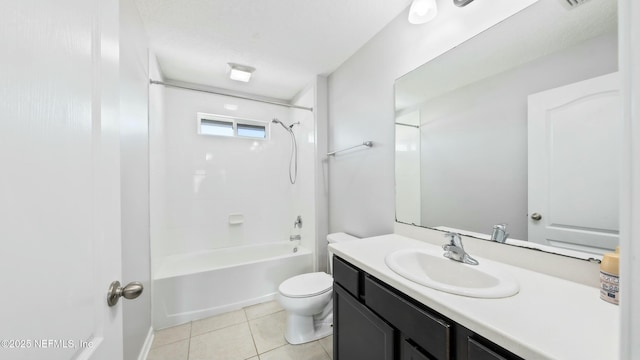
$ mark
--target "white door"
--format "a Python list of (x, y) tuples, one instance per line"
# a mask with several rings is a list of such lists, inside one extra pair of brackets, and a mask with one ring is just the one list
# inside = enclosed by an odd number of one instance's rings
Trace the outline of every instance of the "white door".
[(620, 87), (618, 74), (614, 73), (531, 95), (528, 100), (528, 189), (529, 241), (595, 253), (603, 253), (607, 249), (613, 249), (618, 243), (619, 216), (618, 212), (619, 166), (621, 134), (621, 103), (619, 91)]
[(0, 13), (0, 249), (0, 276), (3, 292), (0, 310), (0, 359), (103, 359), (116, 360), (122, 358), (122, 326), (121, 305), (109, 308), (106, 303), (107, 288), (112, 280), (119, 280), (121, 268), (118, 117), (118, 2), (110, 0), (4, 1)]

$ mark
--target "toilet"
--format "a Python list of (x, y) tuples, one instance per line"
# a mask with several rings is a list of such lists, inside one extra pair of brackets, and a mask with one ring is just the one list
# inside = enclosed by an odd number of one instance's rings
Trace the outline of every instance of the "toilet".
[[(333, 277), (325, 272), (315, 272), (298, 275), (290, 278), (280, 284), (277, 299), (281, 306), (285, 309), (287, 316), (285, 338), (291, 344), (300, 344), (316, 340), (332, 334), (333, 312), (333, 304), (332, 300), (333, 290)], [(334, 233), (327, 235), (328, 244), (358, 239), (345, 233)], [(332, 272), (332, 256), (330, 252), (328, 257), (330, 274)]]

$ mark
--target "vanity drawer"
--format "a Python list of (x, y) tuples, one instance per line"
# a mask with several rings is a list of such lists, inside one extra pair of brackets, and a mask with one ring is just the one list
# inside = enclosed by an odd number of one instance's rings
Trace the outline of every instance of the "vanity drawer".
[(443, 360), (451, 358), (450, 348), (451, 342), (451, 324), (445, 320), (418, 307), (387, 288), (376, 280), (367, 275), (364, 278), (364, 300), (366, 305), (383, 318), (393, 325), (405, 335), (431, 355), (434, 359)]
[(356, 298), (359, 298), (360, 290), (360, 270), (347, 263), (343, 260), (334, 255), (333, 260), (333, 273), (334, 281), (339, 284)]

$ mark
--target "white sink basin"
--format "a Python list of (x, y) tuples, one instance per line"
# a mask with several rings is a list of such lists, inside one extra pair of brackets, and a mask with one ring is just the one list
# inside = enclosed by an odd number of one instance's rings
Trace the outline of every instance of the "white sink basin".
[(421, 248), (419, 249), (406, 249), (393, 252), (386, 256), (385, 261), (388, 267), (401, 276), (416, 283), (441, 291), (464, 296), (482, 298), (502, 298), (512, 296), (519, 292), (519, 286), (516, 280), (502, 268), (494, 266), (486, 260), (480, 261), (480, 265), (470, 265), (455, 261), (444, 257), (442, 251)]

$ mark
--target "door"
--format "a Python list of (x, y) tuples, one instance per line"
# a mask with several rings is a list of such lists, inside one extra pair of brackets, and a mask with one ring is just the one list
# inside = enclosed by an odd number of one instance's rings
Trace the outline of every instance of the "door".
[(118, 3), (110, 0), (60, 0), (56, 1), (22, 0), (4, 2), (0, 17), (0, 195), (0, 276), (4, 293), (0, 313), (0, 359), (122, 359), (122, 326), (121, 305), (107, 307), (106, 293), (111, 281), (120, 279), (121, 265), (118, 114)]
[(618, 245), (619, 166), (621, 134), (621, 105), (618, 74), (614, 73), (531, 95), (528, 100), (528, 163), (528, 231), (529, 241), (595, 253), (602, 253)]

